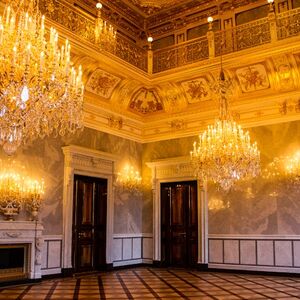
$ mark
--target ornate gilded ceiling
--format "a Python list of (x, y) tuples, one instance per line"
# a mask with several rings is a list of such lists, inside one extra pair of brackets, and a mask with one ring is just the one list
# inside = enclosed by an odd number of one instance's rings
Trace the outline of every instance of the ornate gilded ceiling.
[[(211, 15), (215, 17), (235, 10), (239, 11), (241, 7), (253, 6), (257, 3), (265, 3), (265, 0), (174, 0), (102, 0), (103, 5), (102, 14), (104, 18), (116, 26), (120, 33), (139, 43), (146, 43), (146, 36), (151, 35), (157, 39), (162, 36), (173, 33), (175, 31), (196, 25), (200, 22), (206, 22), (207, 17)], [(68, 0), (74, 5), (95, 16), (96, 12), (95, 6), (98, 0)], [(60, 0), (46, 0), (46, 2), (55, 2)]]
[[(223, 10), (221, 22), (234, 21), (235, 11), (243, 11), (242, 3), (252, 13), (250, 9), (265, 5), (265, 0), (209, 1), (184, 1), (146, 16), (137, 6), (127, 0), (103, 1), (104, 7), (103, 15), (117, 25), (119, 31), (118, 44), (115, 52), (109, 53), (98, 49), (93, 42), (93, 16), (84, 12), (93, 12), (96, 0), (76, 0), (75, 13), (73, 3), (62, 0), (40, 0), (50, 24), (59, 28), (60, 32), (72, 40), (75, 64), (82, 64), (85, 78), (85, 122), (86, 126), (141, 142), (148, 142), (164, 139), (194, 135), (211, 123), (217, 115), (217, 103), (210, 87), (219, 75), (220, 67), (220, 44), (225, 43), (224, 68), (226, 76), (232, 78), (233, 86), (231, 107), (233, 115), (242, 125), (251, 126), (300, 119), (300, 31), (297, 25), (300, 19), (299, 9), (292, 14), (288, 11), (284, 12), (280, 16), (268, 15), (251, 24), (247, 23), (223, 34), (216, 32), (212, 40), (209, 35), (190, 41), (155, 51), (153, 63), (146, 48), (135, 39), (146, 28), (148, 22), (158, 35), (168, 31), (184, 35), (191, 24), (201, 24), (209, 12)], [(50, 2), (56, 1), (54, 6), (47, 6)], [(122, 29), (127, 34), (121, 35)]]
[(182, 2), (187, 2), (189, 1), (175, 0), (129, 0), (127, 1), (133, 4), (140, 10), (148, 15), (150, 15), (154, 13), (156, 13), (163, 9), (167, 9), (175, 5), (178, 5), (184, 3)]

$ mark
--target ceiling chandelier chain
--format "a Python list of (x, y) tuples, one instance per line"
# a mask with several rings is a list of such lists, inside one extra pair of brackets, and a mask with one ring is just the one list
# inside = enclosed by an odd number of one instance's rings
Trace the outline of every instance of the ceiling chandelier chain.
[(62, 47), (58, 46), (58, 35), (55, 29), (45, 30), (45, 17), (40, 14), (38, 0), (20, 1), (9, 1), (0, 20), (0, 143), (7, 154), (13, 154), (21, 144), (35, 139), (53, 134), (62, 136), (68, 132), (72, 133), (78, 128), (82, 127), (83, 116), (82, 111), (84, 86), (83, 88), (81, 66), (77, 69), (71, 64), (70, 45), (67, 39)]
[(229, 190), (237, 180), (254, 177), (260, 173), (260, 154), (256, 143), (251, 144), (249, 132), (244, 130), (232, 119), (229, 108), (228, 99), (229, 92), (232, 86), (232, 80), (225, 78), (222, 62), (222, 52), (221, 55), (221, 69), (219, 77), (211, 87), (213, 92), (218, 96), (219, 112), (219, 116), (213, 125), (209, 125), (206, 131), (199, 134), (199, 139), (198, 143), (194, 142), (192, 151), (190, 152), (192, 165), (195, 171), (195, 175), (202, 180), (212, 180), (225, 190)]

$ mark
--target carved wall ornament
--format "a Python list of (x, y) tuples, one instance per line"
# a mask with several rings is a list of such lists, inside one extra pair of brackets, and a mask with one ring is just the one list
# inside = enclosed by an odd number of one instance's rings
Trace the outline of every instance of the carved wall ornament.
[(177, 130), (181, 130), (185, 128), (186, 126), (186, 122), (182, 119), (178, 119), (171, 121), (170, 126), (172, 129)]
[(239, 121), (241, 117), (240, 113), (236, 112), (231, 112), (232, 117), (234, 121)]
[(269, 81), (268, 79), (267, 72), (264, 65), (260, 64), (250, 66), (246, 67), (237, 69), (236, 72), (240, 85), (242, 91), (246, 93), (247, 92), (251, 92), (266, 89), (270, 87)]
[(13, 238), (18, 238), (22, 236), (22, 233), (20, 232), (3, 232), (3, 237), (6, 238), (4, 237)]
[(158, 95), (157, 91), (154, 89), (141, 88), (134, 94), (129, 104), (130, 111), (131, 110), (139, 113), (146, 114), (162, 111), (164, 110), (162, 102)]
[(109, 99), (114, 89), (118, 84), (121, 80), (121, 78), (115, 76), (100, 69), (96, 69), (91, 75), (88, 80), (86, 87), (86, 90), (93, 93), (98, 95), (106, 99)]
[(276, 56), (272, 58), (275, 66), (278, 84), (279, 84), (281, 90), (286, 90), (293, 89), (294, 87), (294, 82), (292, 74), (292, 68), (286, 55), (279, 55), (281, 56)]
[(210, 90), (207, 82), (205, 78), (198, 78), (193, 80), (182, 82), (181, 84), (183, 88), (188, 101), (190, 104), (208, 100), (211, 98)]
[(284, 100), (283, 102), (279, 104), (279, 113), (282, 115), (286, 115), (289, 113), (300, 113), (300, 99), (295, 100), (289, 99), (288, 100)]
[(122, 129), (123, 123), (123, 119), (121, 117), (117, 117), (111, 116), (108, 118), (108, 123), (109, 127), (114, 128), (120, 130)]

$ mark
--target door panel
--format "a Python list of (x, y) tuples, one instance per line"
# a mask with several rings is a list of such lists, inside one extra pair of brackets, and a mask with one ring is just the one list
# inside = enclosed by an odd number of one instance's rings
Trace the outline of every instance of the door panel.
[(189, 266), (197, 264), (198, 250), (198, 224), (197, 201), (197, 185), (194, 181), (192, 182), (168, 183), (161, 184), (161, 260), (164, 265), (183, 266)]
[(107, 180), (103, 179), (95, 178), (84, 176), (75, 175), (74, 180), (74, 190), (73, 233), (73, 265), (76, 272), (90, 271), (97, 270), (106, 263), (106, 230), (107, 184)]

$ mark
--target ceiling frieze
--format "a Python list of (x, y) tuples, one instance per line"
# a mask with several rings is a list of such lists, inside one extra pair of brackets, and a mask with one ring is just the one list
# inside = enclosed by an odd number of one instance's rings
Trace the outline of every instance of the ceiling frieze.
[[(219, 75), (220, 67), (220, 58), (209, 59), (205, 64), (194, 64), (181, 69), (175, 69), (145, 78), (134, 78), (129, 70), (122, 72), (122, 76), (117, 72), (123, 68), (120, 64), (112, 62), (108, 67), (103, 68), (102, 76), (121, 79), (112, 89), (110, 99), (91, 91), (86, 94), (85, 110), (87, 111), (86, 125), (94, 128), (141, 142), (149, 142), (172, 138), (195, 135), (211, 123), (218, 114), (216, 97), (209, 88)], [(285, 41), (278, 43), (276, 47), (270, 43), (254, 49), (249, 49), (239, 52), (225, 55), (223, 65), (225, 75), (233, 80), (233, 89), (231, 100), (232, 116), (244, 126), (255, 126), (300, 119), (300, 52), (299, 39), (293, 38), (287, 46)], [(155, 111), (155, 105), (157, 101), (161, 104), (162, 110)], [(95, 65), (94, 70), (102, 69), (101, 65)], [(104, 90), (109, 87), (103, 86)]]

